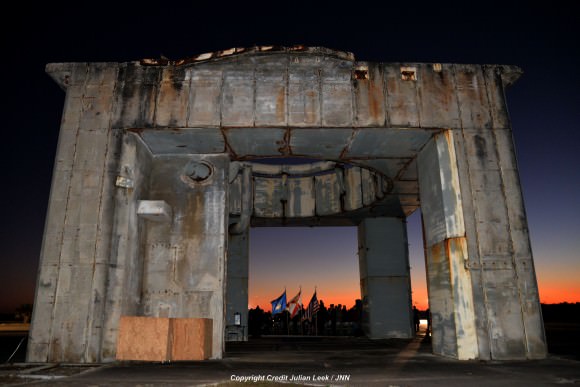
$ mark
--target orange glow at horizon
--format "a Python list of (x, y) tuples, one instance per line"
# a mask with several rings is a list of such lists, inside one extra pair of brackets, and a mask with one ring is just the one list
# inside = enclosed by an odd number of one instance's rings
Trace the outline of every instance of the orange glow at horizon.
[(580, 302), (580, 284), (578, 280), (575, 281), (563, 279), (559, 281), (544, 281), (538, 280), (538, 284), (540, 297), (540, 302), (546, 304), (555, 304), (567, 302), (570, 303), (575, 303)]

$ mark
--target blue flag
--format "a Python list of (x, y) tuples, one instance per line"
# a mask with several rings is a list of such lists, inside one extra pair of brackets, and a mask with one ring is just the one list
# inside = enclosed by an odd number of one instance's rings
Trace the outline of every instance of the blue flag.
[(277, 315), (275, 314), (280, 313), (286, 310), (286, 289), (283, 294), (275, 300), (271, 301), (272, 307), (272, 315)]

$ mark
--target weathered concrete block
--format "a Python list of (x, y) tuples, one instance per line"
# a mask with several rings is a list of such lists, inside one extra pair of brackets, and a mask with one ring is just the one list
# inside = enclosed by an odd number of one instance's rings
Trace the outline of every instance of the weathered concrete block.
[(170, 205), (166, 202), (162, 200), (140, 200), (138, 203), (137, 214), (145, 219), (158, 222), (170, 222), (172, 218), (172, 211)]

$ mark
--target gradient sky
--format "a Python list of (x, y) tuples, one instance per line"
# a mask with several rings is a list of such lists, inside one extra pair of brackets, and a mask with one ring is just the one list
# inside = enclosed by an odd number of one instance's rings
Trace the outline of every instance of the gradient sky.
[[(216, 2), (169, 2), (168, 6), (102, 2), (64, 4), (16, 2), (4, 15), (11, 23), (0, 23), (1, 72), (3, 97), (0, 105), (2, 121), (0, 184), (0, 311), (9, 311), (19, 304), (32, 301), (64, 96), (64, 92), (44, 73), (44, 66), (51, 62), (112, 61), (122, 62), (163, 55), (175, 59), (228, 48), (271, 44), (321, 46), (353, 52), (358, 60), (382, 62), (436, 62), (513, 64), (521, 67), (525, 73), (507, 92), (541, 298), (545, 302), (580, 301), (580, 71), (580, 15), (570, 9), (570, 2), (515, 5), (489, 2), (381, 2), (380, 10), (369, 3), (344, 5), (288, 2), (284, 10), (242, 2), (231, 6)], [(355, 229), (306, 229), (300, 230), (277, 230), (261, 229), (252, 231), (251, 303), (276, 298), (286, 285), (290, 298), (301, 284), (306, 298), (310, 298), (315, 284), (319, 285), (319, 296), (328, 303), (346, 302), (340, 294), (357, 295), (358, 283)], [(413, 295), (419, 304), (424, 297), (424, 266), (419, 236), (410, 232)], [(281, 256), (279, 252), (282, 241), (292, 241)], [(313, 279), (312, 264), (322, 268)], [(416, 218), (409, 222), (416, 228)], [(292, 261), (289, 269), (281, 268)]]

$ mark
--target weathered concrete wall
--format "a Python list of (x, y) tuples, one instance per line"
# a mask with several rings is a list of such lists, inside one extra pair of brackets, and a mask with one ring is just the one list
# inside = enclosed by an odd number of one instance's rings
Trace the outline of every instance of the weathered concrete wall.
[[(433, 317), (433, 344), (435, 352), (459, 358), (504, 359), (530, 359), (546, 357), (546, 348), (537, 287), (532, 267), (528, 236), (521, 205), (521, 191), (513, 179), (515, 168), (509, 128), (487, 131), (467, 129), (462, 131), (449, 131), (437, 136), (423, 149), (418, 158), (422, 208), (425, 232), (430, 305)], [(501, 152), (508, 159), (503, 172), (497, 155)], [(504, 180), (501, 175), (509, 176)]]
[[(439, 353), (460, 358), (503, 359), (542, 358), (547, 353), (531, 251), (503, 89), (517, 78), (521, 70), (514, 66), (410, 63), (356, 63), (352, 54), (320, 48), (288, 48), (256, 47), (172, 62), (149, 60), (127, 63), (76, 63), (47, 65), (47, 70), (67, 93), (56, 159), (39, 272), (28, 357), (30, 361), (96, 362), (114, 359), (119, 317), (125, 315), (213, 318), (213, 357), (222, 356), (226, 309), (224, 305), (229, 206), (235, 210), (242, 186), (229, 178), (230, 160), (241, 161), (258, 157), (303, 156), (357, 166), (333, 174), (301, 175), (277, 179), (254, 175), (253, 224), (357, 224), (365, 218), (404, 217), (423, 205), (434, 330), (434, 349)], [(160, 216), (135, 210), (155, 200), (163, 210)], [(377, 294), (365, 285), (362, 294)], [(396, 245), (402, 243), (404, 235), (391, 241)], [(365, 279), (375, 274), (365, 270)]]
[(374, 339), (391, 338), (409, 338), (414, 336), (412, 325), (410, 272), (406, 228), (403, 220), (399, 218), (367, 218), (358, 225), (359, 265), (361, 288), (361, 295), (363, 303), (363, 330), (367, 336)]
[(92, 362), (99, 360), (103, 314), (105, 307), (105, 283), (109, 262), (111, 230), (113, 224), (114, 188), (122, 131), (111, 128), (117, 73), (117, 64), (80, 64), (73, 66), (64, 66), (59, 74), (67, 77), (67, 92), (56, 158), (40, 262), (33, 318), (28, 350), (28, 361), (41, 362), (49, 361)]
[[(228, 228), (227, 198), (229, 163), (229, 157), (224, 154), (216, 155), (162, 156), (154, 158), (151, 174), (149, 195), (151, 199), (162, 200), (169, 204), (173, 213), (172, 222), (147, 222), (144, 250), (144, 262), (141, 312), (144, 316), (188, 318), (212, 318), (214, 335), (212, 358), (221, 358), (223, 350), (223, 340), (225, 309), (225, 281)], [(212, 169), (208, 179), (197, 181), (189, 178), (188, 167), (191, 163), (203, 163)]]
[[(472, 276), (478, 326), (478, 338), (481, 358), (505, 359), (522, 358), (543, 358), (546, 354), (546, 345), (526, 219), (519, 182), (511, 129), (504, 94), (505, 81), (495, 69), (485, 68), (472, 74), (471, 84), (486, 85), (486, 93), (480, 92), (480, 97), (489, 107), (489, 112), (479, 108), (478, 116), (482, 117), (484, 125), (467, 122), (455, 138), (460, 181), (463, 191), (463, 197), (466, 231), (468, 236), (469, 266)], [(470, 109), (470, 116), (474, 116), (474, 109)]]

